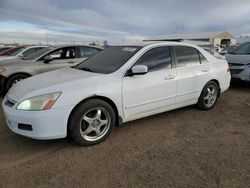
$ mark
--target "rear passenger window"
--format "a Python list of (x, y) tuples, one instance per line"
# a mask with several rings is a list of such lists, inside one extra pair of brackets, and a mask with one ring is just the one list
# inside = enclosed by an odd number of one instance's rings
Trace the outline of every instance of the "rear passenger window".
[(152, 49), (143, 54), (140, 58), (135, 64), (136, 65), (146, 65), (148, 68), (149, 72), (156, 71), (165, 68), (171, 68), (172, 66), (172, 61), (170, 49), (169, 47), (159, 47)]
[(203, 54), (199, 53), (200, 59), (201, 64), (209, 63), (206, 58), (205, 58)]
[(179, 46), (174, 48), (175, 50), (177, 64), (177, 68), (180, 67), (187, 67), (191, 66), (198, 65), (200, 64), (200, 60), (198, 52), (195, 48), (182, 46)]

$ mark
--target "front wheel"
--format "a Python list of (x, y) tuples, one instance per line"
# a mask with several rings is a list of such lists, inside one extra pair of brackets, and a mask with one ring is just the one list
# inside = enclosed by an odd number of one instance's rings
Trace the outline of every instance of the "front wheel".
[(91, 99), (76, 107), (76, 108), (71, 115), (69, 122), (69, 127), (70, 133), (72, 137), (75, 142), (81, 145), (92, 145), (97, 144), (105, 140), (111, 133), (115, 125), (115, 115), (114, 111), (110, 105), (104, 101), (97, 99)]
[(219, 95), (219, 89), (218, 85), (214, 81), (210, 81), (210, 82), (206, 84), (202, 91), (198, 101), (197, 105), (200, 109), (207, 110), (212, 109), (216, 103)]

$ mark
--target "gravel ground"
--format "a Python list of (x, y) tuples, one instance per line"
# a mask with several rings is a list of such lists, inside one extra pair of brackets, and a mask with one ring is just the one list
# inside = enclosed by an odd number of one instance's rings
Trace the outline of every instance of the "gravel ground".
[(80, 147), (74, 144), (72, 140), (68, 139), (49, 141), (38, 141), (26, 138), (13, 134), (7, 129), (2, 111), (0, 108), (0, 187), (108, 187), (185, 187), (189, 188), (202, 187), (216, 188), (221, 187), (239, 188), (250, 187), (250, 83), (234, 82), (229, 90), (221, 96), (215, 108), (210, 111), (201, 111), (192, 106), (164, 113), (128, 123), (115, 129), (110, 138), (102, 144), (90, 147)]

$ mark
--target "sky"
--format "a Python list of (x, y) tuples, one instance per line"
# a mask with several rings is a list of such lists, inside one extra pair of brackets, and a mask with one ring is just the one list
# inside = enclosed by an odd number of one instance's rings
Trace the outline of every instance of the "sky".
[(245, 35), (250, 35), (250, 0), (90, 0), (0, 0), (0, 42), (38, 43), (45, 44), (48, 40), (49, 44), (101, 42), (105, 40), (112, 44), (117, 43), (135, 42), (143, 40), (146, 37), (169, 34), (223, 31), (227, 31), (236, 36)]

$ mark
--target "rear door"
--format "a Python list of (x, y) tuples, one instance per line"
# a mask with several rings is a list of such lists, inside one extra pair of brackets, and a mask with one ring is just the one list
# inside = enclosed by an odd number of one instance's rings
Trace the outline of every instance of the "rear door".
[(134, 65), (146, 65), (148, 68), (148, 73), (143, 75), (125, 76), (123, 79), (123, 84), (122, 88), (123, 98), (124, 114), (126, 119), (130, 120), (153, 114), (161, 112), (166, 110), (171, 107), (175, 105), (176, 89), (176, 72), (172, 65), (171, 51), (169, 47), (158, 47), (147, 51), (138, 59)]
[(201, 91), (208, 81), (209, 81), (216, 78), (218, 77), (215, 75), (219, 74), (220, 70), (221, 69), (217, 66), (215, 65), (218, 65), (215, 59), (215, 62), (209, 62), (201, 52), (199, 52), (200, 61), (201, 65), (199, 66), (198, 73), (197, 73), (199, 77), (199, 84), (200, 91)]
[(177, 91), (176, 102), (177, 106), (184, 106), (184, 105), (193, 103), (199, 96), (200, 86), (199, 74), (200, 70), (200, 60), (198, 50), (194, 48), (186, 46), (178, 46), (174, 47), (176, 61), (177, 83)]

